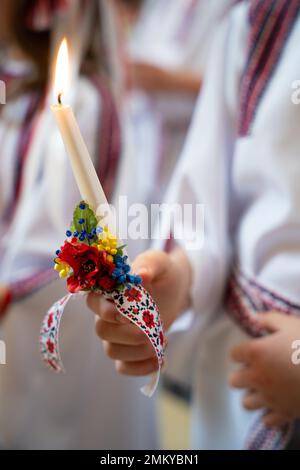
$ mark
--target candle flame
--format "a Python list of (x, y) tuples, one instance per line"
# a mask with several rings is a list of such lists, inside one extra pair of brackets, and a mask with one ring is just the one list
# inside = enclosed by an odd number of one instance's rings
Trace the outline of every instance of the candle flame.
[(68, 46), (66, 38), (64, 38), (61, 43), (58, 53), (57, 57), (55, 75), (54, 88), (54, 92), (57, 99), (61, 105), (61, 98), (66, 92), (68, 88), (69, 78), (69, 61)]

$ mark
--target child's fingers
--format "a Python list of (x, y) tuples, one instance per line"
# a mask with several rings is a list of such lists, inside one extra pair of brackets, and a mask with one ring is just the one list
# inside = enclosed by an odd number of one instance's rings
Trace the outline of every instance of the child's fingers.
[(266, 313), (260, 313), (256, 316), (261, 326), (271, 332), (275, 332), (284, 329), (286, 325), (286, 315), (276, 312), (270, 312)]
[(266, 407), (266, 403), (263, 397), (260, 393), (255, 391), (252, 391), (247, 393), (244, 397), (242, 401), (242, 403), (245, 409), (250, 410), (254, 410)]
[(149, 284), (160, 276), (164, 273), (168, 262), (168, 255), (160, 251), (150, 250), (152, 251), (147, 251), (136, 258), (132, 265), (132, 271), (142, 277), (143, 283), (145, 285)]
[(123, 324), (125, 325), (105, 321), (101, 319), (97, 319), (96, 324), (96, 332), (99, 337), (103, 340), (118, 344), (133, 346), (145, 344), (148, 340), (144, 333), (138, 328), (132, 324)]
[(247, 368), (244, 368), (233, 372), (229, 377), (228, 381), (230, 386), (234, 388), (243, 388), (250, 389), (254, 388), (255, 385), (253, 377), (253, 373)]
[(90, 309), (97, 315), (101, 317), (105, 322), (113, 323), (130, 324), (130, 320), (129, 320), (124, 317), (119, 313), (114, 305), (114, 303), (103, 298), (100, 294), (95, 294), (93, 293), (88, 295), (87, 300), (87, 304)]
[(281, 426), (288, 423), (291, 419), (284, 414), (279, 412), (271, 411), (270, 411), (265, 415), (263, 420), (265, 425), (269, 427), (274, 427)]
[(116, 310), (113, 304), (109, 302), (102, 297), (102, 295), (92, 293), (88, 295), (87, 300), (87, 304), (90, 309), (97, 315), (101, 317), (104, 321), (111, 322), (115, 323)]
[(145, 361), (132, 362), (116, 361), (115, 365), (117, 372), (123, 375), (136, 376), (145, 376), (150, 374), (158, 370), (158, 362), (156, 358), (152, 358), (154, 359), (149, 359)]
[(149, 341), (142, 345), (130, 346), (103, 341), (103, 345), (105, 352), (110, 359), (124, 361), (129, 362), (145, 361), (152, 358), (156, 357), (154, 349)]
[(241, 343), (233, 348), (231, 349), (230, 354), (231, 359), (235, 362), (243, 363), (246, 364), (250, 362), (251, 350), (252, 341), (248, 341)]

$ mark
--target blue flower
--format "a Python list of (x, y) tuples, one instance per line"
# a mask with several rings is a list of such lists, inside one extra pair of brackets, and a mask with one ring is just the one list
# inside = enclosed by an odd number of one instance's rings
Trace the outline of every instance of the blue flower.
[(118, 264), (122, 265), (123, 264), (123, 260), (121, 255), (116, 255), (115, 258), (115, 263)]
[(133, 284), (140, 284), (141, 280), (140, 276), (135, 276), (131, 274), (130, 273), (131, 268), (127, 261), (128, 261), (128, 257), (126, 256), (117, 255), (114, 257), (115, 267), (115, 268), (112, 274), (112, 278), (116, 279), (118, 285), (121, 285), (126, 283)]
[(130, 283), (134, 283), (134, 276), (130, 274), (127, 274), (127, 281)]
[(134, 277), (134, 281), (132, 281), (136, 284), (140, 284), (142, 281), (142, 280), (141, 276), (137, 275), (135, 276)]
[(129, 273), (131, 268), (130, 267), (128, 264), (124, 264), (126, 265), (123, 265), (123, 270), (126, 274)]
[(115, 279), (119, 278), (122, 274), (122, 271), (120, 269), (116, 268), (115, 268), (112, 274), (112, 277)]

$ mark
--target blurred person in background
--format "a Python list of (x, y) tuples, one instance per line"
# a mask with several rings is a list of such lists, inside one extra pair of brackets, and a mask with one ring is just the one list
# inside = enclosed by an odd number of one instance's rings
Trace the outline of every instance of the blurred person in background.
[[(135, 195), (135, 202), (160, 203), (163, 199), (164, 193), (182, 149), (193, 112), (196, 100), (205, 76), (207, 60), (216, 28), (235, 0), (213, 0), (209, 2), (201, 0), (111, 0), (117, 17), (117, 24), (119, 32), (119, 62), (122, 66), (121, 74), (124, 83), (123, 96), (123, 124), (126, 129), (129, 156), (125, 161), (130, 165), (133, 184), (143, 186), (138, 195), (143, 195), (140, 202)], [(149, 246), (149, 239), (136, 245), (136, 254)], [(127, 170), (122, 175), (128, 175)]]
[(71, 37), (79, 47), (78, 38), (82, 40), (80, 63), (80, 75), (73, 85), (73, 106), (84, 137), (107, 195), (112, 200), (118, 193), (116, 180), (120, 164), (120, 139), (118, 122), (102, 58), (100, 19), (97, 2), (14, 0), (2, 0), (0, 20), (0, 78), (7, 84), (7, 104), (0, 107), (0, 313), (1, 317), (0, 334), (7, 347), (7, 364), (0, 369), (0, 446), (12, 449), (112, 449), (156, 448), (158, 444), (156, 438), (154, 403), (140, 394), (139, 384), (118, 376), (100, 350), (94, 331), (93, 319), (87, 314), (84, 300), (74, 302), (65, 317), (61, 334), (61, 347), (67, 370), (67, 375), (55, 375), (48, 371), (40, 359), (38, 348), (39, 331), (42, 318), (53, 302), (65, 294), (65, 283), (58, 280), (53, 268), (54, 252), (62, 242), (74, 208), (80, 197), (62, 141), (49, 108), (49, 103), (55, 100), (47, 94), (50, 63), (50, 42), (60, 21), (68, 23), (71, 12), (77, 11), (77, 21), (73, 27), (77, 37)]

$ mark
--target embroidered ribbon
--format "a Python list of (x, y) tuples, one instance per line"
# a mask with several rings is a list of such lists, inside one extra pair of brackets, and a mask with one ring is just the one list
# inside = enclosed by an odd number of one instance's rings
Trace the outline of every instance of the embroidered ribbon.
[[(124, 286), (121, 290), (115, 290), (110, 293), (102, 291), (102, 295), (109, 300), (113, 301), (119, 313), (128, 319), (139, 328), (143, 331), (151, 343), (155, 351), (158, 363), (158, 370), (153, 376), (151, 382), (141, 388), (142, 393), (151, 398), (158, 384), (161, 369), (163, 364), (165, 340), (157, 306), (148, 292), (141, 285), (137, 285), (128, 287)], [(83, 293), (71, 294), (71, 292), (58, 301), (54, 303), (47, 313), (42, 323), (40, 335), (40, 349), (43, 359), (51, 369), (57, 372), (64, 372), (64, 368), (61, 357), (59, 347), (59, 330), (62, 317), (66, 306), (71, 298), (75, 299)]]

